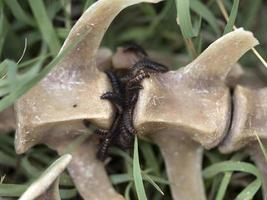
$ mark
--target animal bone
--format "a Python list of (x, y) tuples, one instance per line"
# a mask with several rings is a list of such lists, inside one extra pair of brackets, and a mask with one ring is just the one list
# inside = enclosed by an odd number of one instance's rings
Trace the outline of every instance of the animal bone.
[(233, 111), (232, 124), (229, 133), (223, 142), (219, 147), (220, 151), (224, 153), (229, 153), (240, 149), (245, 147), (246, 151), (248, 151), (258, 167), (258, 168), (261, 173), (263, 184), (263, 195), (266, 199), (267, 185), (267, 169), (266, 171), (267, 162), (264, 156), (262, 151), (259, 146), (259, 144), (256, 140), (256, 136), (257, 134), (264, 144), (266, 144), (266, 134), (267, 128), (266, 124), (267, 118), (266, 114), (267, 112), (267, 104), (266, 106), (267, 94), (266, 83), (260, 80), (255, 78), (255, 75), (248, 75), (246, 80), (238, 82), (243, 85), (236, 85), (233, 98), (234, 113)]
[[(172, 195), (175, 200), (181, 199), (200, 200), (205, 199), (205, 195), (201, 177), (201, 145), (208, 149), (217, 145), (224, 137), (228, 129), (231, 109), (229, 88), (225, 85), (225, 80), (231, 68), (243, 54), (258, 43), (251, 33), (242, 29), (238, 29), (222, 37), (209, 46), (201, 55), (188, 65), (175, 71), (171, 71), (164, 74), (159, 74), (143, 82), (144, 89), (140, 91), (139, 99), (135, 109), (134, 120), (134, 124), (137, 129), (140, 136), (147, 134), (151, 137), (153, 141), (159, 145), (165, 159), (169, 180), (170, 178)], [(194, 197), (193, 194), (199, 194)]]
[[(84, 140), (76, 147), (70, 150), (73, 158), (71, 162), (68, 166), (68, 170), (81, 196), (85, 199), (93, 200), (96, 199), (122, 200), (124, 198), (116, 192), (112, 187), (106, 174), (105, 167), (101, 161), (96, 158), (97, 147), (94, 136), (91, 136)], [(64, 154), (67, 149), (69, 148), (69, 144), (77, 138), (74, 137), (67, 140), (62, 140), (57, 143), (52, 144), (56, 146), (59, 154)], [(55, 140), (52, 137), (51, 140)]]
[(59, 177), (61, 173), (65, 170), (67, 166), (70, 162), (72, 157), (70, 154), (65, 154), (67, 155), (62, 156), (53, 163), (36, 181), (30, 185), (28, 189), (23, 193), (19, 200), (43, 200), (47, 199), (52, 200), (60, 200), (59, 191), (58, 184), (59, 186)]
[[(131, 5), (143, 2), (157, 3), (161, 0), (99, 0), (88, 9), (81, 17), (72, 29), (62, 48), (63, 49), (72, 44), (78, 36), (87, 33), (79, 44), (66, 56), (61, 61), (43, 80), (36, 85), (15, 104), (17, 123), (17, 128), (15, 141), (15, 145), (17, 153), (23, 153), (33, 146), (40, 143), (45, 143), (61, 152), (60, 145), (55, 145), (62, 141), (63, 144), (65, 139), (67, 141), (75, 136), (85, 133), (87, 130), (81, 122), (85, 119), (102, 128), (108, 128), (112, 120), (112, 106), (106, 101), (102, 101), (98, 98), (104, 93), (110, 90), (110, 84), (106, 75), (99, 70), (96, 65), (96, 54), (103, 36), (111, 22), (118, 14), (123, 9)], [(75, 181), (79, 190), (87, 186), (87, 193), (82, 192), (84, 199), (92, 199), (87, 194), (91, 192), (101, 194), (103, 200), (110, 199), (109, 193), (116, 193), (108, 180), (106, 173), (103, 169), (103, 163), (98, 162), (94, 163), (90, 163), (91, 158), (84, 157), (80, 162), (84, 165), (89, 164), (89, 167), (94, 164), (99, 170), (99, 174), (93, 174), (92, 179), (97, 177), (98, 185), (90, 188), (90, 178), (85, 181)], [(87, 149), (80, 147), (83, 151), (91, 151), (93, 146), (89, 145)], [(77, 164), (73, 163), (68, 170), (77, 169)], [(116, 199), (122, 198), (118, 193)], [(111, 192), (102, 192), (104, 191), (113, 191)], [(98, 186), (106, 186), (105, 188)]]

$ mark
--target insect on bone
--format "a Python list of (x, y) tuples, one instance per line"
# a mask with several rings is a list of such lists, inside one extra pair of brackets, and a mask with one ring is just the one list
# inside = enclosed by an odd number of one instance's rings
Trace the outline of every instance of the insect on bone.
[(111, 83), (113, 91), (111, 92), (107, 92), (101, 96), (101, 99), (105, 99), (110, 101), (116, 109), (114, 119), (112, 125), (108, 131), (96, 129), (96, 134), (100, 136), (101, 143), (97, 156), (100, 160), (104, 160), (106, 158), (109, 146), (111, 145), (115, 145), (123, 149), (127, 149), (132, 147), (134, 135), (136, 134), (136, 130), (133, 125), (133, 114), (135, 105), (138, 99), (139, 90), (143, 88), (141, 84), (141, 81), (146, 78), (149, 78), (152, 73), (157, 73), (169, 71), (167, 67), (161, 64), (155, 62), (148, 59), (147, 54), (143, 48), (135, 44), (125, 46), (123, 52), (130, 52), (134, 53), (139, 60), (129, 69), (128, 68), (125, 75), (118, 77), (115, 71), (105, 71)]

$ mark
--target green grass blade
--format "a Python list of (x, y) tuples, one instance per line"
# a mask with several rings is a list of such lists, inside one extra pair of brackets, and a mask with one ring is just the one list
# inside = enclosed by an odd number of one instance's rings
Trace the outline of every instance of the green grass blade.
[(156, 17), (157, 15), (157, 13), (153, 5), (149, 4), (140, 4), (139, 6), (141, 11), (142, 10), (146, 16)]
[(232, 172), (226, 172), (224, 175), (219, 187), (217, 194), (215, 199), (218, 200), (223, 200), (224, 196), (225, 196), (226, 190), (230, 182), (232, 176)]
[(182, 34), (184, 38), (190, 38), (196, 36), (196, 35), (193, 30), (192, 21), (191, 23), (190, 8), (190, 0), (175, 0), (176, 4), (177, 14), (177, 21), (180, 27)]
[[(223, 178), (221, 182), (215, 199), (218, 200), (223, 200), (226, 192), (226, 190), (230, 182), (232, 176), (232, 172), (225, 172)], [(242, 160), (248, 156), (247, 154), (241, 153), (237, 153), (233, 155), (231, 159), (233, 161), (237, 161)]]
[(59, 185), (60, 184), (62, 186), (66, 186), (70, 187), (70, 186), (74, 187), (74, 184), (71, 177), (67, 174), (64, 172), (60, 177)]
[(157, 158), (156, 157), (155, 153), (152, 148), (152, 145), (146, 142), (142, 142), (140, 146), (140, 150), (141, 150), (143, 156), (144, 156), (146, 164), (146, 168), (148, 168), (152, 169), (154, 173), (158, 176), (160, 175), (160, 170)]
[(133, 164), (133, 172), (134, 182), (137, 194), (139, 200), (147, 200), (143, 183), (141, 172), (139, 160), (138, 145), (138, 140), (137, 136), (135, 136), (134, 147)]
[(48, 45), (51, 52), (53, 56), (56, 56), (61, 46), (57, 35), (55, 30), (52, 25), (52, 24), (46, 12), (45, 6), (42, 0), (28, 0), (31, 8), (35, 17), (36, 21), (44, 39)]
[(115, 185), (131, 181), (133, 181), (133, 177), (130, 175), (126, 173), (122, 174), (113, 174), (109, 176), (110, 180), (112, 183), (113, 184)]
[[(1, 141), (0, 148), (1, 150), (0, 151), (3, 150), (3, 152), (7, 155), (13, 157), (11, 158), (16, 158), (16, 152), (15, 154), (13, 145), (11, 146), (7, 143), (6, 143), (3, 141)], [(0, 158), (0, 162), (4, 162), (1, 160)]]
[(6, 82), (4, 79), (6, 75), (7, 71), (7, 67), (6, 69), (8, 59), (6, 59), (0, 63), (0, 88), (3, 84), (3, 82)]
[(47, 5), (46, 6), (47, 14), (50, 20), (51, 20), (58, 17), (59, 16), (56, 16), (59, 11), (60, 13), (61, 8), (62, 10), (62, 6), (60, 2), (61, 1), (52, 1)]
[[(247, 173), (252, 174), (258, 178), (250, 184), (238, 195), (236, 199), (241, 200), (248, 199), (246, 200), (252, 199), (252, 198), (259, 189), (262, 183), (260, 178), (260, 174), (258, 169), (252, 164), (244, 162), (234, 161), (223, 161), (225, 162), (216, 163), (206, 168), (203, 172), (204, 179), (205, 178), (211, 178), (216, 175), (223, 172), (228, 172), (229, 174), (226, 176), (230, 176), (232, 171), (238, 171)], [(228, 184), (229, 178), (230, 177), (226, 177), (224, 181), (226, 186)], [(220, 195), (218, 198), (222, 198)], [(222, 191), (223, 193), (223, 188)]]
[(191, 2), (190, 0), (190, 5), (191, 9), (205, 20), (207, 21), (217, 35), (220, 35), (220, 30), (215, 18), (214, 14), (210, 11), (208, 7), (200, 1), (198, 0), (192, 0)]
[(153, 36), (153, 30), (149, 27), (143, 27), (139, 26), (141, 27), (130, 28), (122, 33), (118, 39), (120, 40), (118, 41), (132, 41), (130, 40), (139, 41), (137, 42), (143, 41), (150, 37), (152, 34)]
[(77, 196), (77, 189), (75, 188), (71, 189), (60, 189), (60, 195), (61, 199), (71, 199)]
[[(134, 179), (132, 175), (133, 174), (124, 173), (122, 174), (113, 174), (109, 176), (110, 180), (111, 180), (112, 184), (116, 185), (119, 184), (131, 181), (134, 181)], [(154, 182), (166, 185), (168, 185), (170, 184), (169, 181), (166, 180), (162, 178), (156, 176), (150, 175), (149, 174), (149, 178), (146, 176), (147, 174), (143, 172), (140, 174), (142, 174), (143, 180), (149, 181), (149, 179), (152, 179), (153, 181)]]
[(24, 157), (21, 162), (21, 166), (29, 178), (37, 178), (41, 173), (41, 171), (36, 168), (36, 167), (31, 164), (27, 157)]
[(154, 186), (154, 188), (158, 191), (163, 195), (164, 195), (164, 193), (161, 189), (153, 180), (149, 175), (145, 174), (143, 175), (146, 180), (152, 185)]
[(15, 158), (8, 155), (1, 151), (0, 152), (0, 163), (1, 165), (14, 167), (16, 164), (16, 160)]
[(197, 19), (197, 23), (196, 21), (193, 26), (193, 30), (196, 35), (200, 35), (199, 34), (201, 28), (202, 22), (202, 17), (200, 16), (198, 20)]
[(261, 178), (258, 178), (243, 189), (241, 193), (239, 193), (239, 195), (234, 199), (237, 200), (249, 200), (253, 199), (253, 198), (256, 193), (260, 188), (262, 184), (261, 180), (259, 179)]
[(243, 22), (244, 22), (245, 25), (243, 26), (247, 28), (247, 29), (251, 29), (252, 25), (255, 24), (256, 19), (258, 12), (261, 7), (262, 3), (262, 0), (256, 0), (252, 1), (249, 1), (247, 2), (248, 6), (247, 5), (248, 10), (247, 8), (248, 11), (244, 13), (247, 13)]
[(17, 86), (17, 79), (16, 75), (18, 66), (17, 63), (16, 63), (12, 61), (8, 60), (7, 63), (7, 79), (9, 84), (8, 87), (10, 91), (14, 90)]
[(130, 191), (132, 187), (132, 186), (133, 185), (131, 181), (127, 186), (124, 193), (125, 200), (131, 200), (130, 195)]
[(224, 35), (232, 31), (233, 30), (233, 26), (234, 26), (238, 11), (239, 4), (239, 0), (234, 0), (233, 4), (229, 18), (227, 22), (227, 24), (225, 28), (223, 35), (224, 33)]
[(44, 53), (40, 55), (34, 58), (33, 58), (21, 63), (19, 63), (19, 68), (24, 68), (34, 64), (35, 62), (39, 62), (38, 61), (47, 59), (47, 58), (51, 55), (47, 54)]
[(21, 196), (23, 192), (27, 189), (28, 185), (11, 184), (0, 184), (0, 196), (3, 197), (17, 197)]
[(7, 23), (6, 20), (4, 13), (3, 8), (0, 8), (0, 59), (2, 54), (4, 43), (5, 43), (5, 39), (8, 32), (8, 27), (6, 23)]
[(17, 20), (22, 22), (28, 25), (32, 26), (36, 26), (36, 24), (32, 17), (29, 16), (23, 9), (20, 5), (17, 0), (5, 0), (5, 2), (11, 11), (14, 16)]
[(227, 172), (238, 171), (247, 173), (252, 174), (257, 177), (259, 177), (259, 171), (255, 166), (251, 164), (246, 162), (234, 161), (224, 161), (222, 162), (213, 164), (205, 169), (204, 168), (203, 174), (204, 178), (211, 178), (216, 175), (223, 172)]
[[(169, 181), (163, 178), (151, 175), (148, 176), (154, 181), (154, 182), (166, 185), (169, 185), (171, 183)], [(144, 176), (143, 175), (143, 179), (147, 181), (149, 180)], [(143, 172), (142, 174), (144, 174)]]

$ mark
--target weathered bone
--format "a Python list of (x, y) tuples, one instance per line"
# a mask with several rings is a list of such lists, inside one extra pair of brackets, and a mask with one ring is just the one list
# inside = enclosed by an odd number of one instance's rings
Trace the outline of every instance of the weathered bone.
[[(23, 153), (36, 144), (41, 143), (45, 143), (57, 149), (57, 142), (63, 140), (67, 140), (75, 135), (79, 135), (88, 130), (81, 123), (85, 119), (102, 128), (108, 128), (112, 120), (112, 106), (106, 101), (101, 101), (99, 97), (105, 92), (110, 90), (110, 84), (108, 79), (104, 73), (100, 72), (96, 65), (96, 53), (103, 36), (111, 22), (118, 14), (123, 9), (131, 5), (143, 2), (157, 3), (161, 0), (99, 0), (88, 9), (81, 17), (72, 29), (62, 48), (63, 49), (73, 42), (80, 35), (87, 33), (80, 43), (71, 52), (39, 83), (20, 99), (16, 104), (17, 129), (15, 143), (17, 153)], [(99, 184), (104, 187), (90, 187), (90, 181), (75, 181), (77, 188), (83, 190), (87, 185), (89, 194), (90, 190), (102, 195), (102, 200), (110, 199), (109, 193), (116, 193), (110, 183), (107, 183), (108, 179), (106, 173), (103, 169), (103, 164), (99, 162), (91, 163), (89, 161), (96, 161), (92, 158), (83, 157), (85, 158), (79, 162), (84, 166), (88, 164), (88, 168), (93, 165), (100, 169), (98, 174), (93, 174), (92, 179), (98, 178)], [(78, 170), (78, 163), (72, 163), (70, 170)], [(91, 145), (86, 149), (82, 147), (82, 154), (92, 149)], [(84, 199), (91, 199), (82, 191)], [(77, 156), (80, 150), (77, 150)]]
[[(23, 153), (32, 146), (43, 141), (44, 134), (47, 135), (50, 129), (55, 127), (57, 122), (63, 122), (67, 123), (70, 121), (87, 119), (98, 126), (107, 128), (111, 122), (112, 109), (110, 104), (106, 101), (99, 101), (99, 96), (110, 89), (109, 83), (105, 74), (99, 71), (96, 66), (96, 53), (100, 43), (106, 30), (116, 15), (123, 9), (128, 6), (141, 2), (157, 2), (160, 0), (116, 0), (114, 1), (102, 0), (91, 6), (81, 17), (72, 29), (62, 48), (64, 48), (73, 42), (77, 36), (81, 35), (89, 30), (88, 34), (84, 37), (82, 41), (49, 73), (47, 77), (38, 84), (29, 92), (20, 99), (16, 105), (18, 125), (16, 143), (16, 152)], [(31, 138), (27, 139), (30, 132)]]
[(101, 71), (104, 71), (111, 68), (112, 66), (112, 51), (110, 49), (106, 48), (100, 48), (97, 53), (96, 58), (96, 64), (97, 68)]
[(229, 133), (219, 148), (221, 152), (225, 153), (229, 153), (240, 149), (245, 147), (248, 152), (250, 153), (251, 157), (255, 162), (262, 175), (263, 187), (263, 195), (266, 199), (267, 191), (267, 162), (260, 147), (256, 137), (257, 134), (266, 145), (267, 134), (266, 136), (267, 127), (266, 123), (267, 119), (267, 106), (266, 102), (267, 98), (267, 88), (263, 88), (264, 86), (266, 87), (266, 83), (255, 77), (255, 74), (256, 73), (249, 73), (254, 75), (248, 75), (244, 77), (247, 79), (240, 79), (244, 81), (238, 82), (243, 85), (237, 85), (234, 92), (233, 101), (234, 110), (233, 114), (231, 127)]
[(29, 187), (22, 195), (19, 199), (20, 200), (43, 200), (47, 199), (52, 200), (60, 200), (59, 191), (58, 184), (59, 186), (59, 175), (65, 170), (67, 166), (70, 162), (72, 157), (68, 154), (66, 154), (58, 159), (33, 183), (29, 186)]
[[(105, 168), (102, 162), (98, 160), (95, 156), (98, 148), (97, 147), (94, 136), (90, 136), (84, 141), (76, 147), (75, 147), (70, 151), (72, 155), (72, 160), (68, 167), (68, 170), (81, 196), (86, 200), (95, 200), (99, 199), (104, 200), (121, 200), (124, 198), (116, 192), (113, 188), (106, 174)], [(64, 154), (66, 150), (68, 150), (70, 143), (78, 138), (73, 137), (63, 140), (62, 139), (57, 143), (54, 142), (53, 145), (57, 146), (59, 154)], [(54, 138), (51, 139), (54, 140)]]
[[(239, 29), (224, 36), (213, 43), (197, 58), (187, 66), (176, 71), (171, 71), (164, 74), (159, 74), (143, 82), (144, 90), (140, 91), (139, 99), (136, 106), (134, 117), (134, 124), (140, 135), (149, 134), (155, 142), (159, 145), (165, 159), (168, 175), (171, 181), (176, 182), (171, 185), (172, 194), (174, 199), (186, 199), (194, 200), (193, 194), (198, 194), (195, 199), (205, 199), (205, 196), (201, 178), (201, 146), (197, 147), (195, 143), (199, 143), (206, 148), (211, 148), (217, 145), (225, 135), (229, 124), (231, 108), (229, 88), (225, 86), (225, 79), (231, 68), (243, 54), (258, 43), (252, 33)], [(195, 162), (195, 167), (191, 166), (191, 172), (186, 168), (179, 167), (177, 156), (183, 158), (180, 162), (187, 166)], [(175, 178), (184, 173), (184, 179)], [(161, 140), (165, 137), (166, 141)], [(182, 145), (188, 143), (188, 146)], [(173, 154), (169, 153), (173, 150)], [(184, 147), (185, 151), (182, 151)]]
[[(0, 133), (6, 133), (12, 131), (14, 131), (16, 128), (16, 123), (14, 110), (14, 106), (13, 105), (0, 112)], [(102, 71), (109, 68), (112, 66), (112, 54), (111, 50), (102, 47), (97, 51), (96, 60), (96, 67)]]
[(266, 103), (267, 97), (267, 90), (266, 88), (254, 90), (240, 86), (236, 86), (234, 93), (234, 110), (232, 124), (230, 131), (226, 138), (220, 146), (220, 150), (225, 153), (231, 152), (239, 149), (245, 146), (251, 142), (256, 140), (256, 134), (261, 138), (267, 138), (266, 132), (267, 128), (266, 120), (267, 122), (267, 107)]

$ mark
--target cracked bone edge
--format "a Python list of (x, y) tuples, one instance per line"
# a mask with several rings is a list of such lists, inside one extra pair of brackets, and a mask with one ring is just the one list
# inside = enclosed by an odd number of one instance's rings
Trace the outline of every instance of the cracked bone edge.
[(53, 163), (36, 181), (32, 183), (29, 187), (22, 195), (19, 199), (20, 200), (42, 200), (46, 199), (55, 200), (60, 200), (59, 193), (58, 185), (58, 180), (60, 175), (65, 169), (70, 162), (72, 158), (71, 154), (67, 154), (62, 156)]
[(23, 153), (36, 144), (46, 142), (41, 139), (48, 133), (51, 128), (55, 129), (57, 122), (69, 122), (73, 120), (80, 120), (87, 119), (96, 125), (103, 128), (108, 128), (111, 123), (112, 117), (112, 105), (107, 101), (102, 101), (98, 98), (104, 93), (110, 90), (110, 84), (106, 75), (98, 70), (96, 66), (96, 54), (103, 36), (111, 22), (119, 13), (122, 10), (128, 6), (142, 2), (148, 2), (155, 3), (159, 0), (100, 0), (95, 3), (89, 8), (83, 14), (71, 30), (62, 48), (62, 49), (74, 42), (77, 36), (87, 33), (79, 44), (68, 54), (60, 62), (50, 73), (19, 100), (15, 105), (17, 122), (17, 130), (15, 144), (17, 153)]
[[(136, 105), (134, 116), (134, 125), (137, 129), (140, 136), (147, 134), (158, 144), (164, 156), (165, 152), (173, 152), (164, 157), (169, 178), (185, 173), (189, 176), (184, 179), (175, 178), (175, 184), (170, 185), (174, 200), (178, 200), (181, 196), (185, 199), (194, 200), (191, 195), (195, 193), (199, 194), (195, 199), (206, 199), (201, 178), (201, 155), (200, 153), (201, 145), (208, 149), (216, 146), (224, 137), (228, 129), (230, 119), (231, 107), (231, 98), (229, 89), (225, 83), (225, 79), (230, 70), (242, 55), (258, 43), (251, 33), (242, 29), (238, 29), (235, 31), (231, 32), (220, 38), (209, 46), (201, 55), (185, 67), (162, 74), (158, 74), (148, 79), (144, 80), (143, 85), (144, 89), (140, 91), (139, 99)], [(191, 167), (193, 176), (188, 173), (187, 169), (178, 167), (180, 162), (189, 163), (196, 163)], [(173, 165), (176, 156), (174, 152), (179, 152), (180, 155), (191, 155), (187, 161), (185, 156), (181, 162), (177, 161), (177, 165)], [(195, 143), (195, 145), (190, 146), (183, 152), (179, 146), (183, 143)], [(173, 138), (169, 134), (177, 135), (177, 142), (173, 142)], [(161, 142), (161, 137), (169, 138), (169, 142)], [(179, 137), (184, 139), (178, 143)], [(186, 188), (182, 186), (186, 185), (190, 186)], [(195, 147), (198, 143), (199, 147)]]
[[(256, 135), (260, 138), (262, 142), (266, 148), (266, 144), (267, 134), (266, 136), (267, 126), (266, 122), (267, 120), (267, 88), (250, 88), (239, 85), (237, 85), (234, 92), (234, 103), (233, 101), (234, 110), (232, 124), (229, 133), (225, 139), (219, 147), (220, 151), (224, 153), (230, 153), (238, 150), (244, 148), (250, 153), (252, 159), (256, 164), (261, 174), (262, 179), (263, 183), (263, 195), (266, 199), (267, 189), (267, 162), (260, 147), (257, 141)], [(251, 82), (252, 85), (255, 82)]]

